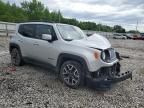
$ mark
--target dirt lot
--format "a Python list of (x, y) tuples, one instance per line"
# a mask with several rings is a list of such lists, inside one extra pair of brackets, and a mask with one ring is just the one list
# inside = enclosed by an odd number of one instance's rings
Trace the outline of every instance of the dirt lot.
[[(21, 67), (12, 68), (10, 62), (10, 58), (9, 54), (4, 55), (0, 57), (0, 107), (3, 108), (15, 107), (18, 108), (45, 108), (54, 107), (59, 108), (76, 107), (83, 108), (83, 107), (87, 108), (91, 107), (91, 108), (95, 107), (104, 108), (144, 108), (144, 41), (124, 40), (110, 40), (112, 44), (120, 54), (125, 58), (121, 61), (122, 67), (122, 71), (126, 71), (128, 69), (135, 69), (133, 72), (133, 80), (127, 80), (117, 84), (113, 86), (110, 90), (103, 92), (99, 92), (94, 89), (91, 89), (87, 87), (82, 87), (76, 90), (75, 89), (71, 89), (62, 84), (58, 79), (57, 75), (51, 70), (32, 65), (25, 65)], [(5, 42), (0, 39), (0, 52), (8, 49), (4, 47)]]
[(0, 51), (8, 50), (8, 44), (9, 38), (3, 37), (5, 36), (0, 36)]

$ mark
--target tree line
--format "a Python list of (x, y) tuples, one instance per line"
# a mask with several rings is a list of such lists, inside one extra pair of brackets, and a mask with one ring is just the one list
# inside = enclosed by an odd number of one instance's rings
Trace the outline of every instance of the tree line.
[(21, 3), (21, 6), (17, 6), (16, 4), (11, 4), (8, 2), (6, 3), (1, 0), (0, 1), (0, 21), (13, 22), (17, 23), (20, 22), (36, 21), (53, 22), (59, 23), (64, 23), (74, 25), (79, 27), (84, 30), (93, 30), (98, 31), (111, 32), (124, 33), (127, 31), (124, 28), (118, 25), (116, 25), (113, 27), (112, 27), (105, 25), (101, 24), (97, 24), (93, 22), (87, 21), (88, 22), (82, 21), (78, 21), (77, 19), (73, 18), (66, 18), (61, 14), (60, 10), (58, 11), (54, 11), (50, 12), (47, 6), (46, 8), (40, 1), (35, 0), (29, 1), (25, 1)]

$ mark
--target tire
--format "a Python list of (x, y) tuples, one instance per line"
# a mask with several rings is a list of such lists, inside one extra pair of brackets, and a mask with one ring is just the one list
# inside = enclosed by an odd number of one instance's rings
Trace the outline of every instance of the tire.
[(11, 61), (13, 65), (17, 66), (21, 66), (23, 63), (21, 52), (16, 48), (13, 48), (10, 54), (11, 54)]
[(60, 70), (60, 77), (61, 81), (69, 87), (72, 88), (76, 89), (77, 88), (81, 85), (82, 85), (84, 81), (84, 77), (83, 73), (85, 72), (82, 72), (82, 66), (80, 65), (81, 64), (75, 61), (67, 61), (63, 63)]

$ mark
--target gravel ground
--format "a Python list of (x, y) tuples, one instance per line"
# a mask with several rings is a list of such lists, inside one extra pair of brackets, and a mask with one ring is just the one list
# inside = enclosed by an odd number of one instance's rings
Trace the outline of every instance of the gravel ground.
[[(58, 79), (57, 74), (52, 71), (52, 70), (28, 64), (21, 67), (12, 67), (10, 62), (10, 58), (9, 54), (0, 57), (0, 108), (9, 108), (13, 107), (18, 108), (50, 108), (48, 107), (57, 108), (66, 108), (70, 107), (81, 108), (91, 108), (95, 107), (104, 108), (144, 108), (144, 52), (144, 41), (122, 40), (110, 40), (111, 43), (122, 56), (129, 56), (126, 58), (122, 58), (121, 65), (122, 63), (122, 71), (126, 71), (128, 69), (134, 69), (133, 74), (133, 80), (127, 80), (120, 83), (114, 85), (110, 90), (103, 92), (96, 91), (95, 89), (91, 89), (87, 87), (82, 87), (78, 89), (71, 89), (62, 84)], [(7, 49), (0, 46), (0, 51)]]
[(3, 51), (8, 50), (8, 44), (9, 38), (3, 37), (5, 36), (0, 36), (0, 52)]

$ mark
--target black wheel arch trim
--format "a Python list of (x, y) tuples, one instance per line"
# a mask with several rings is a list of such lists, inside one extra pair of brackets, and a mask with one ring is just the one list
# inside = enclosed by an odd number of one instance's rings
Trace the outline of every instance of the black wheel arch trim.
[(63, 61), (72, 60), (79, 62), (82, 66), (85, 72), (89, 71), (88, 70), (88, 67), (86, 61), (85, 62), (84, 58), (81, 57), (76, 55), (65, 53), (61, 53), (58, 57), (57, 63), (56, 68), (57, 66), (57, 71), (59, 72), (61, 65), (65, 62)]
[(9, 52), (11, 52), (13, 47), (18, 49), (20, 52), (21, 54), (20, 46), (18, 44), (14, 43), (10, 43), (9, 46)]

